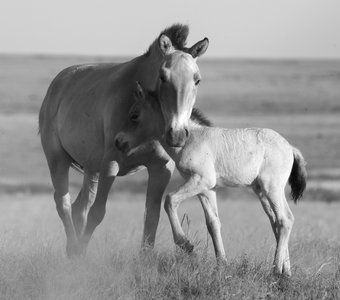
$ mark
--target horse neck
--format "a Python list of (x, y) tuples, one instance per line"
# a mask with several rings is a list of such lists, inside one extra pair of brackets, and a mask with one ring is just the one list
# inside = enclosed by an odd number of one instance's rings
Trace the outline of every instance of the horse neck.
[(159, 71), (160, 67), (163, 62), (164, 58), (157, 46), (153, 45), (148, 52), (148, 53), (141, 56), (136, 59), (137, 68), (135, 72), (135, 78), (148, 90), (156, 90), (159, 75)]

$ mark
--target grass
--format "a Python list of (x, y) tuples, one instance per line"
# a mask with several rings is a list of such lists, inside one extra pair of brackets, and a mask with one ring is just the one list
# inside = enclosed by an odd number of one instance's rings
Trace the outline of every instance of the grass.
[(1, 246), (0, 253), (1, 270), (0, 277), (0, 299), (222, 299), (250, 299), (337, 299), (340, 295), (340, 259), (339, 255), (340, 239), (338, 212), (340, 208), (340, 203), (302, 202), (296, 206), (290, 203), (296, 219), (291, 238), (290, 247), (293, 274), (291, 278), (276, 277), (271, 274), (271, 264), (274, 248), (274, 240), (269, 223), (258, 201), (247, 200), (219, 202), (219, 207), (223, 232), (223, 238), (229, 260), (226, 265), (217, 266), (214, 256), (212, 243), (205, 227), (203, 213), (198, 201), (190, 200), (183, 204), (180, 210), (181, 217), (186, 214), (189, 222), (184, 221), (183, 228), (195, 245), (195, 255), (188, 256), (174, 247), (166, 214), (162, 211), (155, 250), (143, 253), (139, 251), (142, 232), (142, 223), (144, 206), (142, 194), (117, 193), (115, 197), (121, 200), (108, 202), (106, 217), (95, 233), (86, 256), (70, 260), (66, 258), (64, 248), (65, 244), (63, 228), (55, 210), (52, 195), (29, 196), (25, 195), (0, 196), (0, 225), (2, 229), (0, 233)]

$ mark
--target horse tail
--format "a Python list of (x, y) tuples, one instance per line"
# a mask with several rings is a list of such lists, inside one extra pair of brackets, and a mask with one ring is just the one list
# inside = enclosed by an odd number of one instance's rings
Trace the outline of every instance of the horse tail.
[(306, 169), (306, 162), (301, 153), (297, 148), (292, 147), (293, 154), (294, 156), (294, 160), (291, 172), (289, 179), (289, 183), (291, 187), (291, 196), (295, 203), (301, 198), (306, 187), (307, 172)]

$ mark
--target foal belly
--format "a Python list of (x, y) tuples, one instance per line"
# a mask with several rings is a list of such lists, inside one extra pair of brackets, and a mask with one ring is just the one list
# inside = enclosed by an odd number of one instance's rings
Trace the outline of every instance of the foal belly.
[(233, 164), (229, 164), (225, 166), (220, 165), (216, 170), (216, 185), (221, 187), (226, 186), (236, 187), (239, 186), (251, 186), (254, 181), (258, 175), (258, 171), (259, 169), (257, 164), (247, 164), (241, 165)]
[(256, 177), (252, 176), (236, 177), (238, 176), (220, 176), (216, 178), (216, 186), (221, 187), (231, 187), (248, 186), (252, 185), (253, 182)]

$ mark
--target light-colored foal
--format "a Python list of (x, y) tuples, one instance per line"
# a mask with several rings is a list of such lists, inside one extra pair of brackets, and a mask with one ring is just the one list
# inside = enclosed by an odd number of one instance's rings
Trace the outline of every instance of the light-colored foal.
[[(181, 175), (185, 178), (186, 182), (175, 191), (166, 196), (164, 206), (169, 218), (176, 244), (188, 251), (192, 251), (193, 246), (187, 239), (183, 231), (177, 214), (177, 210), (181, 202), (186, 199), (197, 195), (203, 207), (208, 230), (212, 238), (217, 259), (225, 259), (225, 254), (221, 234), (221, 225), (218, 214), (215, 188), (219, 186), (226, 186), (230, 187), (241, 186), (251, 187), (259, 198), (264, 209), (269, 218), (277, 243), (274, 261), (275, 272), (290, 275), (290, 265), (288, 247), (288, 243), (294, 220), (293, 216), (286, 199), (284, 190), (288, 180), (292, 189), (292, 196), (295, 202), (301, 197), (306, 185), (306, 174), (305, 161), (299, 150), (290, 145), (281, 135), (271, 129), (253, 128), (228, 129), (203, 126), (190, 120), (188, 129), (190, 133), (184, 147), (170, 147), (163, 142), (163, 147), (174, 161)], [(116, 137), (116, 144), (123, 147), (128, 156), (132, 156), (143, 151), (147, 144), (139, 142), (139, 130), (145, 131), (145, 124), (160, 124), (159, 120), (162, 116), (155, 93), (148, 93), (138, 84), (136, 94), (136, 103), (134, 107), (133, 123), (122, 130)], [(162, 129), (152, 127), (150, 137), (158, 136), (162, 140)]]

